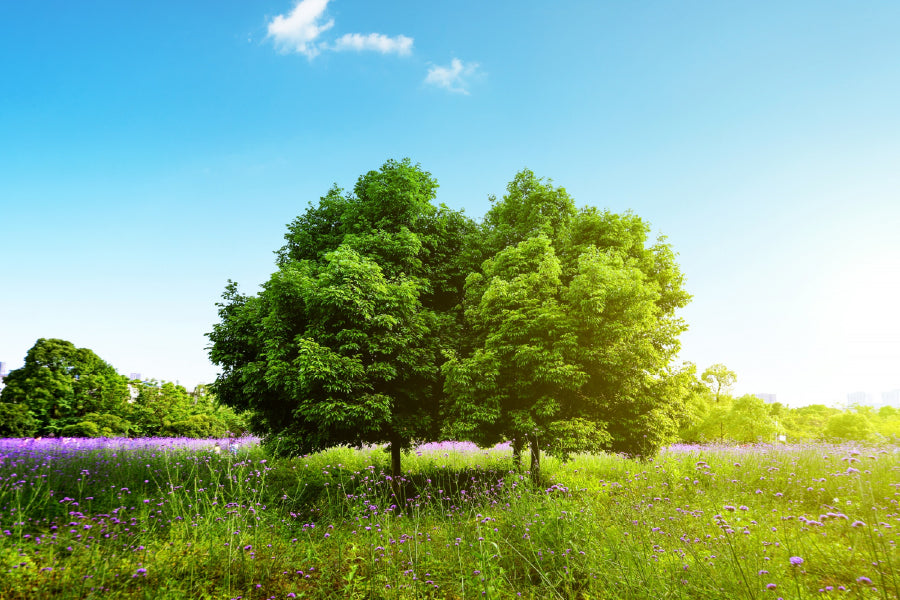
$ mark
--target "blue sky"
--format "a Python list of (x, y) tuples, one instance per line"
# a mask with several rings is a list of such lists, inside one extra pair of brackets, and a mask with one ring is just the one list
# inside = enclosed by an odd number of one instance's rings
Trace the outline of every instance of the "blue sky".
[(438, 200), (478, 218), (523, 166), (567, 188), (579, 204), (635, 211), (673, 244), (695, 300), (682, 314), (692, 327), (683, 338), (682, 357), (701, 366), (722, 361), (738, 373), (737, 392), (769, 392), (792, 404), (835, 401), (858, 389), (877, 394), (900, 387), (900, 36), (900, 4), (893, 2), (466, 2), (264, 1), (254, 2), (0, 2), (0, 359), (15, 369), (38, 337), (59, 337), (92, 349), (122, 372), (192, 384), (216, 377), (204, 347), (226, 279), (235, 279), (247, 293), (268, 278), (287, 223), (336, 183), (345, 187), (389, 158), (412, 157), (440, 181)]

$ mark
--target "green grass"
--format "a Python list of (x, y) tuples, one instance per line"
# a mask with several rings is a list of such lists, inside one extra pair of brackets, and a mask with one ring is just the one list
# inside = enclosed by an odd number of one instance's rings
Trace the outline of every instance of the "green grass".
[(816, 445), (788, 447), (674, 447), (647, 464), (612, 455), (580, 456), (566, 464), (544, 458), (545, 484), (532, 488), (528, 474), (514, 471), (509, 450), (461, 451), (453, 444), (404, 456), (406, 506), (401, 510), (388, 479), (388, 456), (381, 450), (337, 449), (307, 457), (278, 461), (265, 456), (258, 446), (243, 446), (236, 455), (213, 453), (210, 446), (158, 448), (125, 446), (57, 452), (4, 439), (0, 451), (0, 541), (0, 598), (406, 598), (898, 598), (900, 591), (896, 570), (900, 456), (888, 449)]

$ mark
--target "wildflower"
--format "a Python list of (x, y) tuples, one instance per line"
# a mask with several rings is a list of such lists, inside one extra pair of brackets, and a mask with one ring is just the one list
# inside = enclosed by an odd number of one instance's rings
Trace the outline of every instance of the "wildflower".
[(792, 566), (798, 566), (804, 563), (804, 561), (801, 557), (795, 556), (792, 557), (791, 556), (789, 560)]
[(773, 590), (777, 588), (777, 585), (774, 583), (768, 583), (766, 586), (767, 589)]
[(860, 576), (855, 580), (859, 583), (867, 585), (872, 583), (871, 579), (868, 579), (870, 578), (864, 576)]

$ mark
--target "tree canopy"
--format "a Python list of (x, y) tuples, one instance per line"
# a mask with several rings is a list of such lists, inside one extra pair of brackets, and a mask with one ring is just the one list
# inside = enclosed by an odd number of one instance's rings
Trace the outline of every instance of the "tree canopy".
[(62, 427), (79, 421), (81, 417), (90, 413), (114, 413), (123, 411), (129, 398), (126, 378), (118, 374), (115, 369), (87, 348), (76, 348), (70, 341), (40, 338), (26, 354), (24, 367), (10, 372), (4, 380), (5, 386), (0, 396), (0, 402), (26, 406), (35, 422), (37, 432), (44, 434), (57, 433)]
[(181, 386), (172, 383), (129, 381), (89, 349), (79, 348), (67, 340), (40, 338), (27, 353), (24, 366), (11, 372), (5, 379), (6, 385), (0, 393), (0, 435), (19, 437), (38, 435), (54, 435), (74, 437), (174, 435), (192, 437), (209, 437), (246, 431), (246, 424), (232, 410), (218, 404), (202, 385), (191, 393)]
[(434, 438), (439, 430), (442, 352), (459, 342), (461, 331), (458, 309), (464, 278), (479, 254), (470, 241), (478, 228), (461, 213), (433, 205), (437, 184), (430, 174), (406, 160), (390, 161), (360, 177), (350, 194), (336, 187), (288, 226), (285, 245), (278, 251), (277, 270), (255, 296), (240, 295), (234, 282), (229, 284), (219, 311), (221, 320), (210, 334), (210, 358), (224, 370), (212, 387), (223, 402), (255, 413), (254, 426), (272, 449), (289, 454), (310, 452), (339, 444), (390, 443), (395, 476), (399, 471), (400, 451), (417, 439)]
[[(678, 349), (678, 336), (687, 327), (674, 313), (689, 300), (672, 250), (661, 237), (655, 244), (647, 244), (648, 225), (630, 212), (622, 215), (591, 208), (576, 210), (568, 193), (526, 170), (515, 176), (502, 200), (496, 200), (485, 218), (485, 234), (494, 255), (466, 280), (465, 315), (471, 331), (470, 349), (448, 361), (444, 368), (454, 430), (480, 441), (500, 437), (527, 439), (532, 449), (533, 470), (543, 438), (548, 448), (563, 454), (574, 448), (608, 449), (648, 456), (675, 435), (687, 378), (670, 365)], [(552, 441), (565, 441), (555, 449)]]
[(685, 323), (674, 313), (689, 301), (673, 251), (663, 238), (648, 242), (649, 225), (632, 213), (616, 214), (594, 208), (577, 209), (567, 192), (527, 170), (519, 172), (479, 225), (457, 211), (433, 204), (438, 184), (429, 174), (408, 160), (390, 161), (360, 177), (350, 193), (336, 186), (289, 225), (273, 274), (256, 295), (244, 295), (230, 282), (219, 306), (220, 321), (210, 334), (210, 358), (224, 369), (212, 388), (224, 403), (254, 412), (254, 425), (271, 446), (288, 453), (308, 452), (337, 444), (390, 443), (396, 475), (401, 449), (414, 441), (449, 433), (485, 444), (511, 437), (519, 447), (528, 440), (535, 458), (543, 442), (557, 453), (603, 448), (648, 455), (676, 434), (681, 401), (691, 378), (671, 366)]

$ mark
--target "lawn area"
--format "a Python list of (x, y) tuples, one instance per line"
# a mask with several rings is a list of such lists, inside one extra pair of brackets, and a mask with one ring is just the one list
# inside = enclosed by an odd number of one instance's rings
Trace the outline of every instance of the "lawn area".
[(900, 594), (896, 573), (900, 458), (895, 447), (820, 444), (796, 446), (670, 446), (648, 463), (613, 455), (583, 455), (564, 464), (545, 456), (543, 484), (535, 488), (527, 473), (515, 470), (508, 446), (484, 450), (457, 441), (423, 445), (403, 457), (403, 481), (390, 481), (388, 455), (382, 448), (340, 448), (290, 460), (269, 458), (254, 440), (0, 439), (0, 599), (41, 598), (566, 598), (897, 598)]

